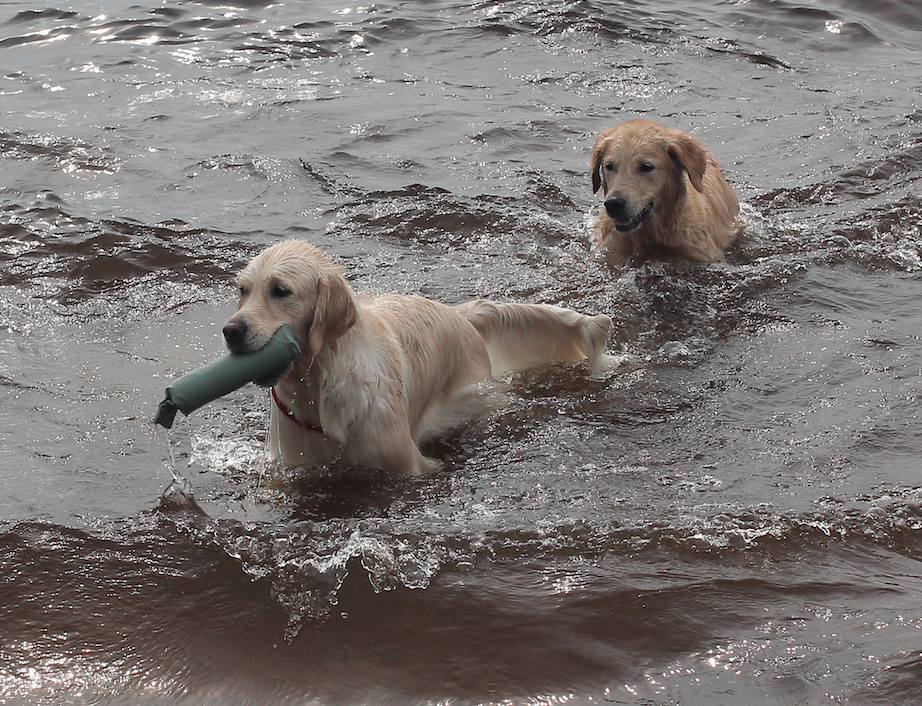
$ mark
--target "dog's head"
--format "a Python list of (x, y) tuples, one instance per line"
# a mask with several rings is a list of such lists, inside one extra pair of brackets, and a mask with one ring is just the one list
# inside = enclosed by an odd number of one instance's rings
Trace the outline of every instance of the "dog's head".
[[(260, 253), (244, 269), (237, 279), (238, 295), (237, 310), (224, 326), (223, 333), (229, 350), (234, 353), (251, 353), (263, 347), (281, 325), (288, 324), (295, 332), (302, 350), (315, 357), (324, 346), (346, 333), (355, 324), (357, 311), (354, 294), (337, 266), (316, 248), (302, 241), (291, 240), (277, 244)], [(257, 384), (272, 385), (287, 371), (281, 370), (265, 379), (257, 380)]]
[(644, 119), (635, 119), (605, 130), (597, 136), (592, 150), (591, 167), (593, 193), (602, 190), (605, 210), (619, 232), (628, 233), (638, 229), (658, 206), (667, 208), (685, 194), (685, 173), (695, 189), (704, 191), (703, 180), (707, 165), (707, 153), (702, 145), (685, 133)]

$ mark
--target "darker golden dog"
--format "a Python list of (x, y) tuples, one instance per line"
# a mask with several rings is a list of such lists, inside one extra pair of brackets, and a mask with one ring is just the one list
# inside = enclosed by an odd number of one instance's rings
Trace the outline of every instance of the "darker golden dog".
[(602, 191), (604, 201), (594, 224), (593, 240), (611, 260), (617, 263), (650, 258), (676, 256), (690, 260), (707, 262), (721, 259), (737, 234), (738, 201), (716, 161), (702, 144), (684, 132), (644, 119), (634, 119), (603, 131), (597, 136), (592, 150), (591, 165), (593, 192)]

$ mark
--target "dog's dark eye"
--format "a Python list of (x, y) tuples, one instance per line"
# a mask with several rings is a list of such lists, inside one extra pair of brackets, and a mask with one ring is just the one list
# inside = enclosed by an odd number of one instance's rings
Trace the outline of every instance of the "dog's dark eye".
[(616, 167), (613, 163), (609, 162), (604, 165), (605, 170), (611, 172), (612, 172), (616, 171)]
[(642, 173), (647, 173), (651, 172), (655, 170), (655, 165), (649, 162), (644, 162), (639, 165), (638, 170)]
[(243, 286), (238, 286), (237, 292), (238, 298), (243, 298), (247, 296), (249, 292), (248, 288), (247, 288)]
[(284, 286), (280, 284), (274, 284), (270, 290), (272, 297), (277, 298), (285, 298), (291, 295), (292, 291)]

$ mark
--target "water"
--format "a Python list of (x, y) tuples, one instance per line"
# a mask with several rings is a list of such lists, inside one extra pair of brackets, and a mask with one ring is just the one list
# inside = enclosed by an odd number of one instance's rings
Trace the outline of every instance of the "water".
[[(0, 8), (0, 698), (4, 704), (903, 704), (922, 703), (922, 549), (920, 281), (922, 274), (922, 23), (912, 0), (628, 2), (200, 2), (133, 4), (99, 0), (38, 7), (11, 1)], [(342, 263), (359, 291), (420, 293), (451, 304), (475, 297), (552, 303), (614, 316), (613, 368), (600, 377), (559, 366), (513, 378), (509, 405), (428, 448), (447, 470), (423, 481), (337, 466), (302, 474), (267, 472), (263, 464), (268, 405), (251, 385), (179, 421), (169, 435), (180, 480), (174, 481), (150, 422), (171, 379), (222, 354), (220, 328), (232, 309), (233, 275), (258, 250), (286, 236), (307, 238)], [(725, 264), (652, 263), (623, 271), (610, 269), (589, 251), (587, 219), (596, 208), (587, 171), (594, 133), (623, 119), (642, 115), (691, 131), (712, 149), (743, 202), (744, 232)]]

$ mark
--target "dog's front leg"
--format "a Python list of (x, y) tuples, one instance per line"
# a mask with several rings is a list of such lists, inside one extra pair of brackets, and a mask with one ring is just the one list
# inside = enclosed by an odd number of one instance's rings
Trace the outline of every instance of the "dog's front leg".
[(378, 424), (370, 420), (364, 427), (352, 434), (344, 450), (344, 457), (348, 462), (391, 472), (414, 476), (420, 476), (433, 473), (441, 468), (441, 464), (424, 456), (412, 438), (408, 424), (394, 421)]

